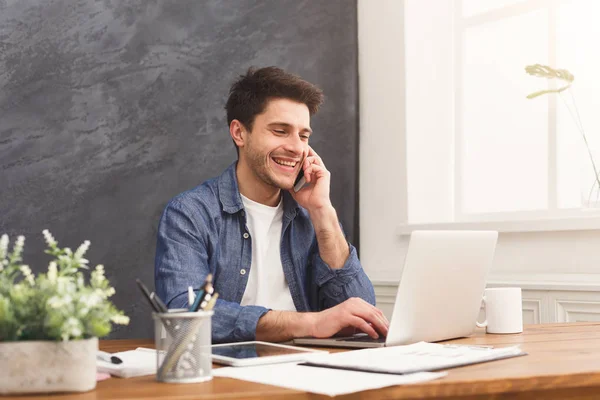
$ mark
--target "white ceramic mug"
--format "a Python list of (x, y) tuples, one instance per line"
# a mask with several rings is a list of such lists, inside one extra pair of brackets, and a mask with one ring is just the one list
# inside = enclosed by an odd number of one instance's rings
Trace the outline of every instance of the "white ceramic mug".
[(496, 333), (500, 334), (519, 333), (523, 332), (522, 299), (521, 288), (515, 287), (503, 287), (501, 288), (489, 288), (485, 289), (483, 298), (486, 320), (482, 323), (476, 322), (477, 327), (485, 327), (487, 333)]

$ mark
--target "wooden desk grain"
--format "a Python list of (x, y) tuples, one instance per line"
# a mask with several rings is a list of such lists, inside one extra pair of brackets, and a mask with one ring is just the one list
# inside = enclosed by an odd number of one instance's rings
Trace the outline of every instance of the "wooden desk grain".
[[(515, 335), (489, 335), (479, 332), (468, 338), (453, 340), (447, 343), (482, 344), (501, 346), (520, 344), (528, 356), (463, 367), (449, 370), (448, 377), (424, 384), (393, 387), (363, 392), (339, 397), (345, 399), (470, 399), (530, 399), (534, 398), (555, 399), (600, 399), (600, 323), (574, 323), (567, 324), (526, 325), (524, 333)], [(54, 400), (144, 399), (313, 399), (322, 397), (308, 393), (226, 378), (215, 378), (210, 382), (195, 384), (168, 384), (155, 382), (154, 376), (124, 379), (114, 378), (98, 383), (96, 390), (81, 394), (48, 396)], [(111, 352), (120, 351), (141, 346), (148, 347), (153, 345), (151, 341), (131, 340), (100, 341), (100, 349)], [(24, 400), (41, 398), (20, 396), (14, 399)]]

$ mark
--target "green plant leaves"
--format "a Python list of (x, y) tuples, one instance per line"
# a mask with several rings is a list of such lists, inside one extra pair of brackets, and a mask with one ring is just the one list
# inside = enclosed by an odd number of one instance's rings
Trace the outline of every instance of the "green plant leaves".
[(88, 260), (83, 258), (90, 244), (87, 240), (74, 252), (67, 248), (59, 248), (56, 241), (46, 229), (44, 234), (48, 247), (47, 253), (53, 257), (46, 274), (42, 273), (34, 276), (28, 266), (21, 264), (25, 238), (20, 236), (15, 243), (12, 253), (8, 252), (9, 239), (7, 235), (1, 235), (0, 243), (0, 341), (35, 340), (72, 340), (104, 336), (111, 332), (112, 323), (127, 324), (129, 320), (109, 299), (115, 292), (105, 277), (103, 265), (98, 265), (92, 272), (87, 283), (83, 271), (87, 269)]

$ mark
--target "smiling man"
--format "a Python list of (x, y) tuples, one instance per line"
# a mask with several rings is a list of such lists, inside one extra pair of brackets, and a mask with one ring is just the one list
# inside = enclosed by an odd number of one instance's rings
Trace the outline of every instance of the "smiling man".
[[(330, 174), (320, 157), (308, 144), (311, 134), (310, 117), (316, 113), (323, 100), (321, 89), (274, 66), (255, 70), (251, 69), (232, 85), (226, 106), (229, 131), (238, 152), (238, 159), (221, 175), (177, 196), (169, 202), (160, 221), (155, 262), (155, 282), (158, 294), (172, 308), (186, 307), (188, 286), (198, 289), (209, 273), (214, 276), (213, 283), (219, 295), (212, 320), (212, 335), (214, 343), (252, 340), (283, 341), (298, 337), (329, 337), (347, 328), (356, 328), (375, 338), (387, 334), (388, 322), (382, 312), (376, 308), (373, 287), (361, 266), (355, 248), (346, 241), (330, 198)], [(305, 187), (295, 193), (293, 184), (302, 169), (306, 182)]]

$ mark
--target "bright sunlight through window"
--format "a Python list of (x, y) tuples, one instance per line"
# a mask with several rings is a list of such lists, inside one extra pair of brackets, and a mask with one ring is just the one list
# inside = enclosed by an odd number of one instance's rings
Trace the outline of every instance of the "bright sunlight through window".
[[(600, 168), (600, 54), (597, 43), (600, 36), (600, 24), (595, 20), (600, 13), (600, 0), (459, 0), (449, 1), (427, 0), (405, 0), (405, 25), (408, 204), (409, 223), (462, 222), (570, 217), (600, 214), (600, 190), (592, 161)], [(575, 76), (570, 88), (559, 93), (548, 93), (529, 100), (526, 96), (539, 90), (560, 88), (565, 82), (526, 74), (525, 67), (534, 63), (567, 70)]]

